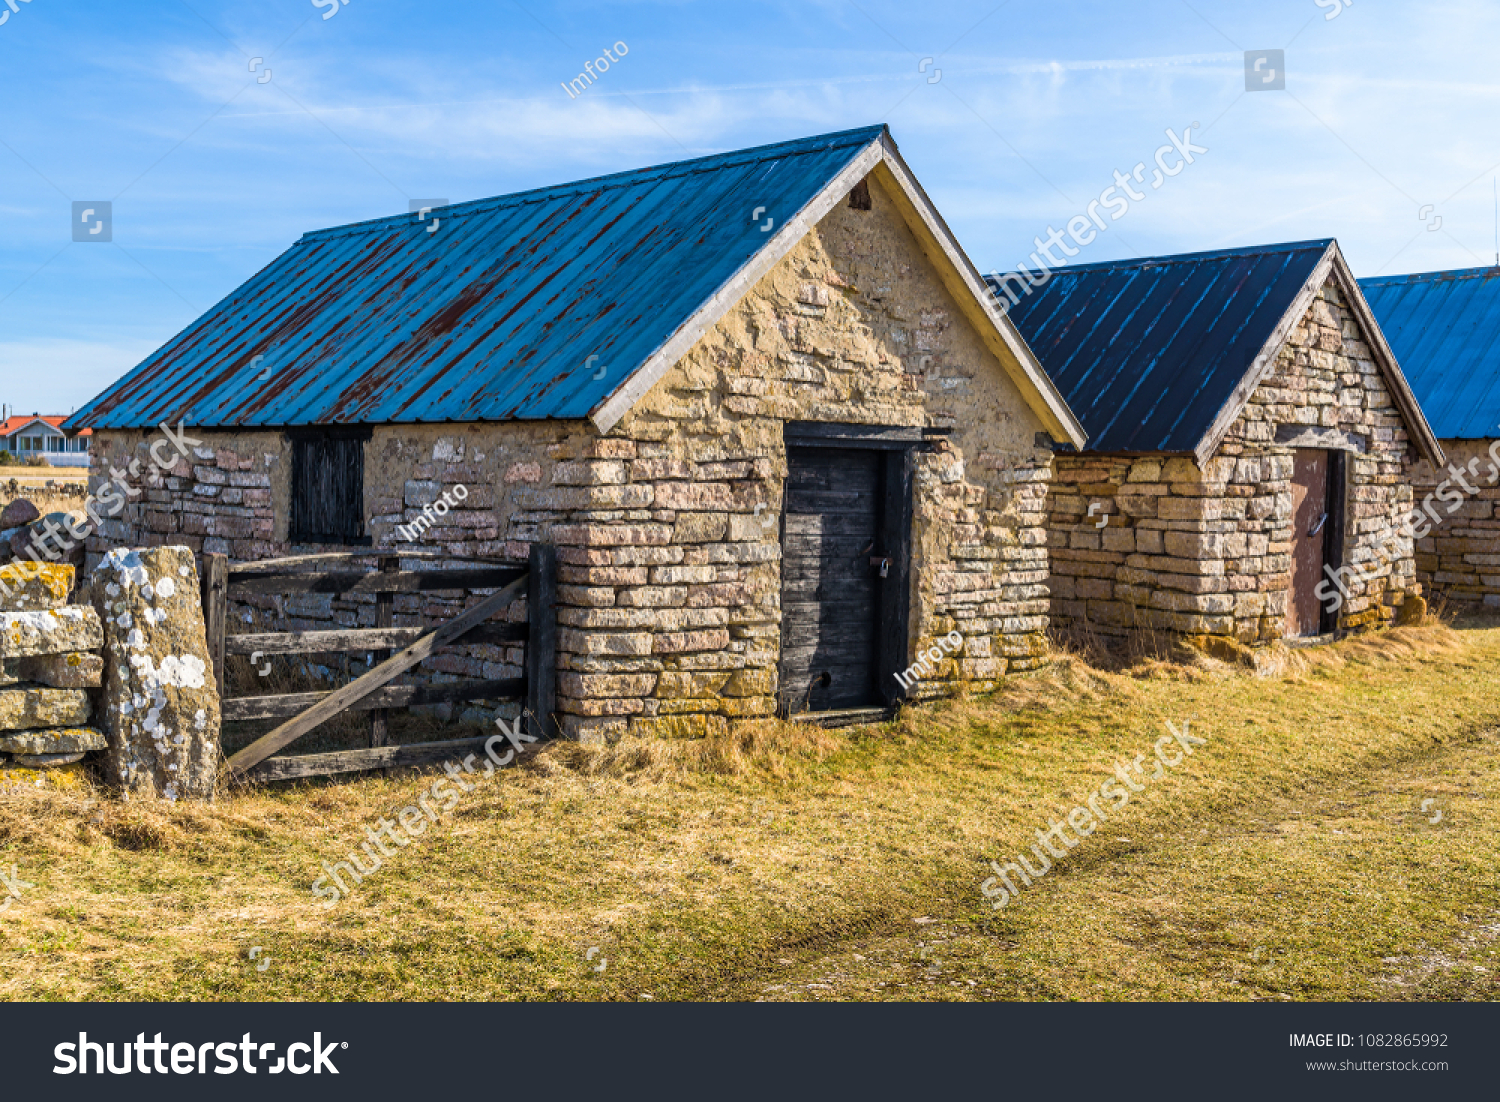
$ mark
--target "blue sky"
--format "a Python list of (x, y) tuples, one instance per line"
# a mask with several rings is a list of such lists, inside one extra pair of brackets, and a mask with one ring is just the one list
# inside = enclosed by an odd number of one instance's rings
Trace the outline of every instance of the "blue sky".
[[(1169, 127), (1208, 149), (1087, 246), (1075, 263), (1334, 235), (1359, 276), (1495, 264), (1495, 178), (1500, 161), (1500, 5), (1459, 0), (1145, 0), (1123, 3), (798, 0), (784, 3), (491, 0), (344, 0), (150, 0), (0, 0), (0, 66), (7, 104), (0, 116), (0, 400), (24, 412), (67, 412), (86, 401), (311, 229), (406, 211), (412, 198), (463, 200), (881, 121), (976, 264), (1009, 269), (1113, 182), (1113, 173), (1151, 160)], [(1245, 91), (1245, 50), (1285, 49), (1286, 90)], [(112, 243), (72, 241), (73, 201), (113, 203)], [(629, 52), (576, 100), (561, 85), (617, 41)]]

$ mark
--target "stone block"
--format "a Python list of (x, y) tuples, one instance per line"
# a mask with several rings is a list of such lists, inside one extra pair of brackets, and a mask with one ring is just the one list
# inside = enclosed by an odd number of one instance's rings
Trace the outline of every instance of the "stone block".
[(623, 462), (614, 460), (583, 460), (558, 463), (554, 468), (552, 481), (556, 485), (576, 485), (580, 486), (622, 484), (627, 481), (626, 466)]
[(65, 605), (72, 588), (75, 573), (73, 565), (28, 561), (11, 562), (0, 567), (0, 611), (30, 611), (55, 609)]
[(1157, 503), (1156, 517), (1163, 520), (1214, 520), (1221, 519), (1223, 515), (1223, 500), (1216, 497), (1162, 497)]
[(734, 513), (729, 515), (729, 539), (735, 541), (755, 541), (775, 538), (779, 519), (776, 513), (763, 512), (759, 514)]
[(642, 699), (635, 697), (614, 698), (610, 697), (588, 697), (590, 698), (566, 700), (566, 705), (576, 713), (588, 716), (626, 716), (640, 714), (645, 710), (645, 704)]
[(644, 586), (619, 589), (615, 603), (620, 607), (657, 608), (677, 608), (685, 605), (688, 589), (684, 586)]
[(12, 731), (37, 728), (74, 726), (88, 722), (91, 716), (91, 704), (87, 693), (80, 690), (28, 687), (0, 689), (0, 731)]
[(49, 610), (34, 611), (0, 612), (0, 658), (64, 653), (96, 649), (103, 645), (104, 637), (99, 618), (94, 609), (86, 606), (66, 606)]
[(1190, 532), (1168, 531), (1164, 534), (1164, 547), (1166, 555), (1186, 559), (1200, 559), (1212, 557), (1222, 557), (1224, 553), (1224, 540), (1221, 533), (1211, 532)]
[(97, 688), (102, 685), (103, 659), (94, 653), (74, 652), (66, 654), (47, 655), (5, 660), (16, 665), (16, 680), (32, 682), (55, 688)]
[(23, 497), (15, 497), (0, 512), (0, 530), (13, 530), (29, 525), (41, 517), (40, 510), (30, 501)]
[(100, 731), (89, 728), (73, 727), (25, 730), (0, 736), (0, 752), (24, 755), (65, 755), (78, 754), (104, 749), (106, 745), (105, 737)]
[(653, 584), (672, 585), (713, 583), (717, 578), (716, 567), (705, 565), (690, 566), (670, 565), (652, 569), (650, 580)]
[(725, 697), (744, 697), (773, 695), (776, 690), (776, 670), (763, 668), (761, 669), (743, 669), (734, 672), (721, 690)]
[(673, 528), (660, 524), (578, 524), (555, 526), (552, 531), (555, 542), (562, 545), (602, 547), (643, 546), (660, 546), (673, 542)]
[(695, 631), (662, 633), (651, 636), (653, 652), (659, 654), (726, 650), (730, 643), (730, 634), (727, 629), (719, 628)]
[(721, 697), (717, 703), (719, 711), (728, 716), (742, 718), (774, 715), (776, 708), (776, 698), (771, 696), (762, 696), (758, 697)]
[(637, 697), (650, 695), (657, 683), (658, 674), (652, 673), (606, 674), (584, 674), (565, 672), (559, 675), (559, 690), (563, 695), (580, 699), (595, 697)]
[(685, 739), (699, 739), (714, 736), (725, 736), (728, 731), (728, 721), (722, 716), (701, 714), (633, 718), (630, 722), (630, 733), (635, 736), (646, 737)]
[(648, 582), (648, 569), (644, 567), (614, 567), (601, 565), (585, 567), (559, 566), (558, 579), (561, 584), (589, 586), (642, 585)]
[(637, 454), (637, 445), (635, 441), (627, 439), (606, 437), (592, 437), (585, 443), (584, 450), (585, 457), (597, 459), (634, 459)]
[(728, 517), (722, 514), (708, 513), (686, 513), (677, 518), (672, 533), (672, 543), (712, 543), (724, 539), (728, 526)]
[(566, 714), (561, 717), (562, 732), (564, 737), (590, 745), (602, 745), (614, 742), (627, 733), (629, 721), (623, 717), (587, 717), (574, 714)]
[(91, 598), (105, 619), (105, 671), (103, 727), (108, 741), (105, 760), (108, 779), (131, 795), (202, 799), (213, 796), (218, 776), (220, 714), (199, 599), (199, 581), (191, 551), (177, 545), (143, 550), (120, 548), (107, 553), (92, 577)]
[(1135, 534), (1136, 551), (1142, 554), (1159, 555), (1164, 551), (1163, 532), (1158, 529), (1151, 529), (1137, 528), (1132, 530)]
[(44, 758), (40, 760), (33, 756), (15, 759), (0, 766), (0, 793), (22, 788), (33, 791), (40, 787), (75, 792), (86, 788), (87, 782), (84, 766), (76, 761), (55, 763)]
[(665, 479), (692, 480), (694, 473), (693, 464), (681, 459), (670, 457), (654, 457), (634, 460), (630, 466), (630, 478), (637, 481), (653, 481)]
[(542, 474), (540, 464), (533, 462), (518, 462), (510, 465), (503, 476), (505, 484), (528, 483), (536, 483), (541, 481)]
[(727, 512), (734, 507), (734, 499), (730, 486), (725, 483), (697, 482), (661, 482), (656, 485), (655, 504), (657, 508), (682, 511), (704, 511)]
[(688, 586), (687, 603), (690, 608), (725, 608), (738, 609), (754, 603), (763, 587), (751, 581), (739, 582), (717, 583)]
[(659, 698), (676, 699), (717, 696), (729, 681), (732, 674), (723, 671), (689, 672), (666, 671), (661, 674), (655, 689), (655, 695)]
[(559, 623), (563, 626), (582, 629), (633, 629), (671, 632), (681, 630), (710, 627), (725, 627), (730, 623), (727, 610), (719, 608), (691, 609), (635, 609), (623, 608), (589, 609), (561, 608), (558, 612)]

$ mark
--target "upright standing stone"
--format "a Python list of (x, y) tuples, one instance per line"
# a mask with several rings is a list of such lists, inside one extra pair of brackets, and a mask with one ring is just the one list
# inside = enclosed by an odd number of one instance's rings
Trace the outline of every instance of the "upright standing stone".
[(142, 550), (118, 549), (108, 552), (92, 576), (92, 598), (105, 627), (105, 678), (102, 720), (108, 742), (105, 758), (108, 777), (129, 795), (160, 796), (168, 799), (213, 797), (220, 764), (220, 711), (209, 660), (193, 553), (184, 546), (166, 546)]

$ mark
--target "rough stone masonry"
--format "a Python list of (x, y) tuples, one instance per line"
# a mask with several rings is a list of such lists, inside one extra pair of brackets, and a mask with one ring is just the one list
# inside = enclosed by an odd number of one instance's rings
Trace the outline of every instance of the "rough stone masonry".
[(73, 566), (22, 562), (0, 566), (0, 783), (29, 782), (35, 769), (50, 771), (75, 767), (87, 752), (104, 748), (104, 735), (89, 725), (93, 710), (88, 688), (98, 684), (98, 657), (84, 652), (102, 645), (101, 625), (92, 607), (66, 605), (73, 582)]
[[(365, 450), (365, 514), (376, 546), (522, 559), (533, 540), (559, 546), (560, 700), (564, 735), (595, 741), (633, 734), (698, 737), (774, 713), (779, 699), (780, 551), (777, 516), (787, 467), (782, 425), (799, 420), (950, 429), (947, 439), (916, 456), (910, 654), (956, 631), (963, 641), (918, 687), (923, 696), (963, 683), (981, 690), (1043, 661), (1048, 607), (1045, 497), (1054, 457), (1037, 439), (1044, 427), (948, 290), (877, 175), (869, 177), (869, 203), (834, 208), (669, 371), (607, 437), (582, 421), (375, 427)], [(191, 430), (203, 443), (89, 542), (94, 557), (119, 542), (172, 543), (246, 560), (332, 549), (289, 542), (291, 444), (281, 432)], [(374, 597), (309, 595), (256, 599), (234, 608), (235, 620), (261, 631), (375, 625)], [(423, 662), (422, 675), (433, 680), (521, 676), (519, 646), (452, 647)], [(461, 599), (401, 594), (395, 602), (396, 625), (432, 624), (461, 610)], [(402, 541), (396, 530), (459, 483), (469, 494), (415, 545)], [(144, 455), (144, 432), (96, 432), (95, 471)]]
[[(1414, 459), (1404, 425), (1357, 324), (1336, 284), (1330, 279), (1289, 338), (1268, 377), (1258, 386), (1217, 452), (1200, 471), (1191, 458), (1160, 456), (1059, 456), (1053, 492), (1048, 499), (1053, 622), (1064, 628), (1087, 626), (1107, 636), (1145, 627), (1189, 635), (1227, 637), (1242, 643), (1265, 643), (1284, 636), (1291, 577), (1293, 453), (1277, 440), (1281, 429), (1337, 429), (1361, 447), (1350, 453), (1344, 561), (1369, 556), (1380, 564), (1339, 611), (1339, 627), (1350, 630), (1393, 619), (1401, 605), (1420, 596), (1411, 539), (1397, 539), (1391, 557), (1374, 555), (1409, 510), (1413, 495), (1408, 470)], [(1109, 518), (1103, 529), (1087, 509), (1100, 502)]]

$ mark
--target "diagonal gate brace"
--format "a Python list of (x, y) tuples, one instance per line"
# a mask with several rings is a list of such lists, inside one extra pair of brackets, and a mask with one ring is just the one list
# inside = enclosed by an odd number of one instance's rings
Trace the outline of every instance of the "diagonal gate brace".
[(233, 755), (227, 762), (228, 769), (239, 779), (262, 761), (363, 698), (381, 688), (431, 654), (437, 647), (450, 642), (512, 602), (527, 589), (527, 575), (523, 575), (473, 608), (435, 629), (346, 686), (329, 694), (310, 708), (284, 723)]

